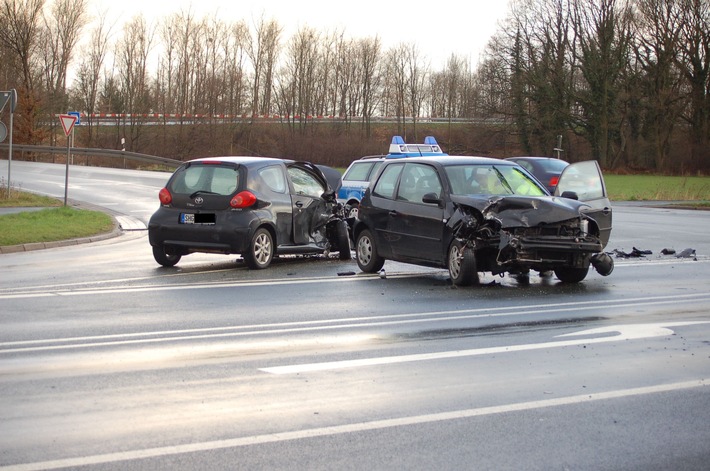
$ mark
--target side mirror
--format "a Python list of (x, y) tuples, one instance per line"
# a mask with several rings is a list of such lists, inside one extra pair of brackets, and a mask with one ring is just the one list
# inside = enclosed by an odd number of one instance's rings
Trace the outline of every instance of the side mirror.
[(567, 190), (569, 191), (564, 191), (561, 195), (562, 198), (570, 199), (575, 200), (579, 200), (578, 195), (576, 192)]
[(442, 201), (435, 192), (430, 192), (430, 193), (426, 193), (422, 198), (422, 202), (428, 204), (435, 204), (439, 206), (443, 205), (442, 204)]

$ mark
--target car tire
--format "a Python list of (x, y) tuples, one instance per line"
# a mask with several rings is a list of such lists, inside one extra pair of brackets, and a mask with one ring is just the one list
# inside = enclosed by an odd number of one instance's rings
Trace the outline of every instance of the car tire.
[(589, 267), (584, 268), (570, 267), (558, 267), (553, 270), (556, 276), (561, 282), (566, 283), (576, 283), (580, 282), (585, 279), (589, 271)]
[(269, 230), (262, 227), (255, 232), (250, 242), (249, 249), (243, 256), (245, 262), (250, 269), (263, 269), (268, 267), (272, 262), (275, 250), (273, 238)]
[(473, 284), (477, 284), (479, 280), (477, 271), (477, 267), (474, 252), (462, 242), (458, 240), (454, 240), (449, 248), (448, 257), (448, 267), (451, 280), (454, 285), (459, 286), (469, 286)]
[(365, 229), (358, 235), (356, 243), (356, 257), (359, 268), (366, 273), (376, 273), (384, 266), (385, 259), (379, 256), (377, 252), (373, 236), (369, 230)]
[(181, 257), (180, 255), (167, 254), (163, 245), (152, 246), (153, 256), (157, 263), (165, 267), (172, 267), (180, 261)]
[(339, 220), (336, 226), (336, 232), (339, 255), (339, 260), (351, 260), (352, 257), (351, 252), (350, 241), (350, 237), (347, 223), (343, 220)]
[(359, 203), (355, 202), (357, 203), (353, 203), (346, 206), (346, 217), (355, 219), (358, 217), (359, 211)]

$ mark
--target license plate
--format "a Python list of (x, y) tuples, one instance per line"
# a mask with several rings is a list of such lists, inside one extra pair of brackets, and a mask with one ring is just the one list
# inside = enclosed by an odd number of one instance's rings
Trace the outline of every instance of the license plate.
[(216, 220), (214, 213), (203, 213), (197, 214), (185, 213), (181, 213), (179, 220), (181, 224), (195, 224), (210, 225), (214, 225)]

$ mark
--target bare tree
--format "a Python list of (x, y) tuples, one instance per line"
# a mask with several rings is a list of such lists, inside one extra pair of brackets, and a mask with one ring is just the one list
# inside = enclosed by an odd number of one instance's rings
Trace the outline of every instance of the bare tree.
[(264, 114), (270, 112), (274, 76), (279, 50), (280, 37), (283, 29), (275, 20), (266, 21), (263, 16), (256, 25), (254, 33), (247, 45), (247, 53), (252, 63), (254, 74), (252, 84), (252, 114)]
[(241, 21), (229, 27), (229, 35), (228, 40), (224, 43), (223, 66), (225, 77), (224, 89), (227, 94), (225, 106), (225, 112), (229, 114), (236, 115), (243, 113), (246, 102), (247, 89), (246, 56), (246, 46), (249, 33), (247, 24)]
[(117, 49), (118, 74), (121, 88), (125, 101), (125, 112), (131, 115), (124, 118), (123, 123), (124, 134), (127, 128), (127, 139), (129, 148), (133, 148), (136, 141), (140, 138), (142, 129), (141, 120), (137, 115), (148, 112), (150, 108), (150, 98), (149, 80), (147, 67), (148, 63), (148, 56), (152, 46), (154, 32), (147, 24), (143, 16), (139, 15), (130, 20), (124, 27), (124, 36)]
[(99, 14), (98, 23), (90, 34), (90, 41), (87, 47), (88, 52), (84, 56), (78, 68), (75, 88), (76, 100), (87, 114), (86, 123), (88, 131), (88, 142), (90, 146), (93, 141), (93, 132), (94, 122), (92, 115), (97, 111), (98, 97), (101, 75), (108, 51), (111, 28), (106, 22), (106, 12)]
[[(406, 44), (402, 43), (397, 46), (388, 50), (386, 57), (386, 86), (385, 93), (388, 99), (383, 103), (386, 107), (384, 111), (386, 115), (390, 115), (393, 111), (397, 121), (397, 134), (406, 136), (406, 117), (407, 113), (410, 108), (407, 103), (408, 96), (407, 91), (407, 86), (408, 82), (407, 75), (407, 60), (408, 48)], [(393, 110), (390, 109), (390, 103), (393, 103)]]
[(319, 44), (320, 36), (315, 30), (309, 27), (302, 27), (292, 38), (287, 47), (284, 66), (278, 81), (279, 98), (278, 103), (282, 115), (286, 115), (291, 129), (297, 129), (304, 130), (308, 121), (308, 117), (314, 113), (315, 89), (317, 81), (316, 73), (320, 57)]
[(57, 125), (54, 115), (68, 111), (67, 74), (74, 50), (86, 22), (86, 8), (87, 0), (55, 0), (51, 7), (50, 15), (44, 15), (44, 26), (41, 30), (39, 52), (42, 58), (43, 67), (44, 87), (46, 93), (45, 108), (47, 112), (47, 118), (50, 123), (50, 139), (55, 137), (53, 130)]
[(417, 123), (421, 114), (423, 104), (425, 97), (425, 86), (428, 80), (429, 66), (420, 54), (420, 52), (415, 44), (409, 44), (407, 48), (406, 61), (406, 91), (411, 114), (413, 131), (412, 139), (418, 140), (417, 133)]
[(371, 126), (371, 122), (378, 100), (382, 75), (381, 72), (381, 41), (378, 37), (367, 39), (362, 39), (358, 42), (359, 62), (361, 65), (361, 86), (363, 126), (367, 137), (371, 136), (372, 131)]
[(0, 42), (16, 60), (10, 63), (18, 65), (18, 77), (11, 80), (18, 91), (18, 121), (15, 136), (19, 142), (26, 142), (32, 144), (39, 144), (45, 132), (38, 127), (38, 123), (41, 106), (41, 96), (39, 88), (34, 87), (41, 77), (37, 73), (35, 64), (41, 24), (41, 17), (44, 4), (44, 0), (1, 0), (0, 9)]

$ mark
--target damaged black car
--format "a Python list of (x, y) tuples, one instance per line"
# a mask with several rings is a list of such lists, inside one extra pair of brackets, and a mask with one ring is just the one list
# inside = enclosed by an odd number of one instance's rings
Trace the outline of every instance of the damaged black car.
[(341, 175), (335, 170), (310, 163), (271, 158), (249, 157), (218, 157), (192, 160), (179, 167), (159, 193), (160, 206), (150, 219), (148, 227), (149, 239), (155, 260), (161, 265), (169, 267), (178, 263), (182, 256), (197, 252), (241, 255), (249, 268), (260, 269), (268, 267), (275, 256), (287, 254), (318, 254), (338, 252), (341, 260), (351, 259), (349, 230), (343, 214), (344, 209), (336, 198)]
[(481, 157), (428, 157), (385, 162), (363, 197), (353, 229), (357, 262), (362, 272), (373, 273), (379, 271), (387, 260), (448, 269), (453, 283), (460, 286), (479, 283), (479, 271), (495, 274), (528, 275), (532, 269), (544, 275), (552, 272), (564, 283), (576, 283), (585, 279), (592, 265), (601, 276), (608, 276), (614, 268), (613, 259), (603, 251), (610, 237), (612, 213), (601, 171), (595, 161), (575, 163), (565, 168), (553, 196), (523, 168), (513, 162)]

